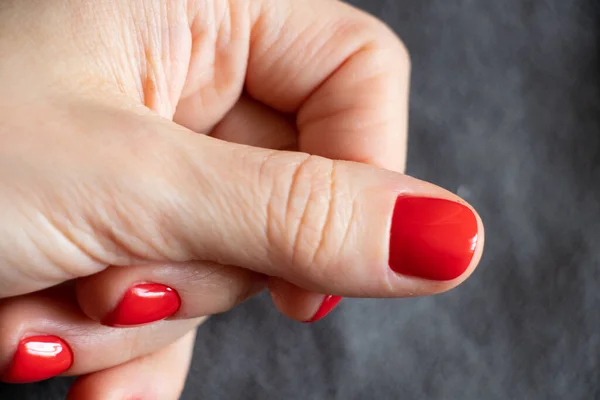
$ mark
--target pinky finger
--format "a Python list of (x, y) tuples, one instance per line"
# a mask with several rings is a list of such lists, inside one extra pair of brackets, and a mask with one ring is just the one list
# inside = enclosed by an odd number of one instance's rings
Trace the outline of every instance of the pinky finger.
[(121, 365), (81, 377), (75, 382), (70, 391), (67, 400), (76, 400), (80, 399), (93, 400), (149, 399), (174, 400), (179, 399), (183, 390), (190, 365), (196, 333), (195, 328), (177, 341), (154, 353), (144, 356)]

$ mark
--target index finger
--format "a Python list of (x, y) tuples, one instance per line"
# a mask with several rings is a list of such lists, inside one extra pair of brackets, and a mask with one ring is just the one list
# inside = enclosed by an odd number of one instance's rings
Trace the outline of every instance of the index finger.
[(297, 122), (300, 133), (299, 142), (300, 151), (335, 159), (362, 162), (397, 171), (403, 171), (405, 163), (410, 65), (408, 53), (399, 38), (382, 22), (356, 8), (340, 2), (324, 2), (320, 0), (262, 0), (254, 18), (246, 79), (246, 90), (252, 97), (281, 112), (297, 114)]

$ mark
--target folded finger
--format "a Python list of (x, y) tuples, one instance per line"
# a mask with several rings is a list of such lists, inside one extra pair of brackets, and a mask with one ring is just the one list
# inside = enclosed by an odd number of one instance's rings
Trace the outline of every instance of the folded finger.
[(246, 87), (250, 96), (280, 111), (298, 113), (299, 149), (307, 153), (321, 155), (328, 158), (363, 162), (401, 172), (404, 168), (406, 151), (410, 59), (406, 49), (398, 37), (382, 22), (362, 11), (342, 2), (279, 0), (262, 0), (250, 38), (251, 43), (247, 70)]
[(203, 319), (194, 319), (172, 322), (162, 322), (146, 327), (126, 329), (119, 329), (103, 326), (91, 320), (80, 311), (75, 301), (73, 289), (61, 288), (4, 300), (0, 304), (0, 319), (2, 323), (0, 331), (0, 380), (11, 383), (23, 383), (43, 380), (58, 375), (83, 375), (115, 366), (154, 352), (172, 343), (187, 333), (200, 323)]
[(225, 312), (266, 288), (266, 277), (245, 269), (204, 262), (189, 262), (189, 263), (144, 265), (124, 267), (110, 267), (104, 271), (77, 281), (77, 297), (81, 308), (89, 317), (106, 325), (123, 327), (136, 326), (156, 322), (166, 318), (170, 320), (195, 318)]

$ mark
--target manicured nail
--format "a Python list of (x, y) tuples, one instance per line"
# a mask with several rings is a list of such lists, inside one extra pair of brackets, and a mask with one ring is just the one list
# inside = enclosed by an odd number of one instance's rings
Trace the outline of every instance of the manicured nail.
[(304, 321), (306, 323), (310, 323), (315, 322), (321, 319), (331, 312), (337, 305), (342, 299), (342, 297), (338, 296), (327, 295), (324, 299), (316, 313), (315, 313), (311, 319)]
[(149, 283), (134, 285), (127, 291), (121, 301), (112, 313), (105, 318), (103, 324), (110, 326), (119, 327), (133, 326), (146, 324), (158, 321), (166, 318), (172, 315), (179, 310), (181, 303), (180, 298), (176, 291), (169, 287), (161, 284)]
[(13, 357), (12, 362), (8, 370), (2, 378), (3, 381), (10, 383), (29, 383), (43, 380), (51, 378), (69, 369), (73, 362), (73, 355), (71, 350), (67, 344), (61, 339), (55, 336), (34, 336), (23, 339), (19, 344)]
[(438, 281), (452, 280), (462, 275), (470, 264), (476, 248), (478, 237), (478, 229), (477, 220), (471, 209), (459, 202), (436, 198), (414, 197), (401, 196), (397, 198), (393, 213), (391, 229), (389, 267), (397, 273)]

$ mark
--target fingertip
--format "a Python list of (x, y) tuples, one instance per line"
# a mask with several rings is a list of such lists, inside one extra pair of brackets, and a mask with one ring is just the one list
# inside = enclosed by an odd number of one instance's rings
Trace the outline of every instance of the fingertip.
[(326, 316), (339, 304), (342, 299), (341, 296), (328, 295), (324, 295), (321, 302), (320, 306), (311, 318), (301, 322), (308, 323), (313, 323), (318, 321), (322, 319)]
[(391, 220), (389, 272), (393, 281), (401, 283), (412, 288), (406, 293), (411, 296), (421, 296), (439, 294), (456, 288), (471, 276), (479, 264), (483, 254), (485, 237), (484, 225), (480, 216), (473, 206), (457, 196), (440, 188), (434, 192), (436, 197), (398, 196)]
[(61, 374), (70, 369), (73, 363), (73, 353), (69, 346), (64, 340), (57, 336), (51, 335), (37, 335), (23, 338), (19, 343), (8, 368), (0, 377), (1, 380), (8, 383), (30, 383), (45, 380)]
[(227, 266), (206, 262), (187, 262), (189, 263), (151, 264), (122, 267), (112, 267), (92, 276), (80, 279), (77, 284), (77, 296), (80, 307), (88, 317), (105, 325), (113, 327), (130, 327), (146, 325), (166, 319), (170, 321), (188, 319), (225, 312), (265, 289), (267, 280), (265, 276), (242, 268)]
[(181, 308), (181, 299), (177, 291), (170, 287), (162, 284), (142, 282), (129, 287), (115, 308), (104, 317), (101, 322), (102, 324), (114, 327), (127, 327), (144, 325), (162, 320), (175, 314)]
[(477, 236), (473, 256), (469, 264), (463, 273), (451, 282), (451, 286), (446, 290), (452, 289), (460, 285), (471, 277), (480, 264), (482, 259), (485, 245), (485, 232), (483, 220), (479, 214), (473, 206), (467, 203), (464, 204), (471, 209), (476, 219), (477, 229)]
[(306, 323), (312, 323), (322, 319), (330, 313), (338, 304), (343, 297), (331, 295), (325, 295), (308, 291), (279, 278), (269, 278), (269, 290), (274, 303), (280, 312), (290, 318), (296, 321)]

